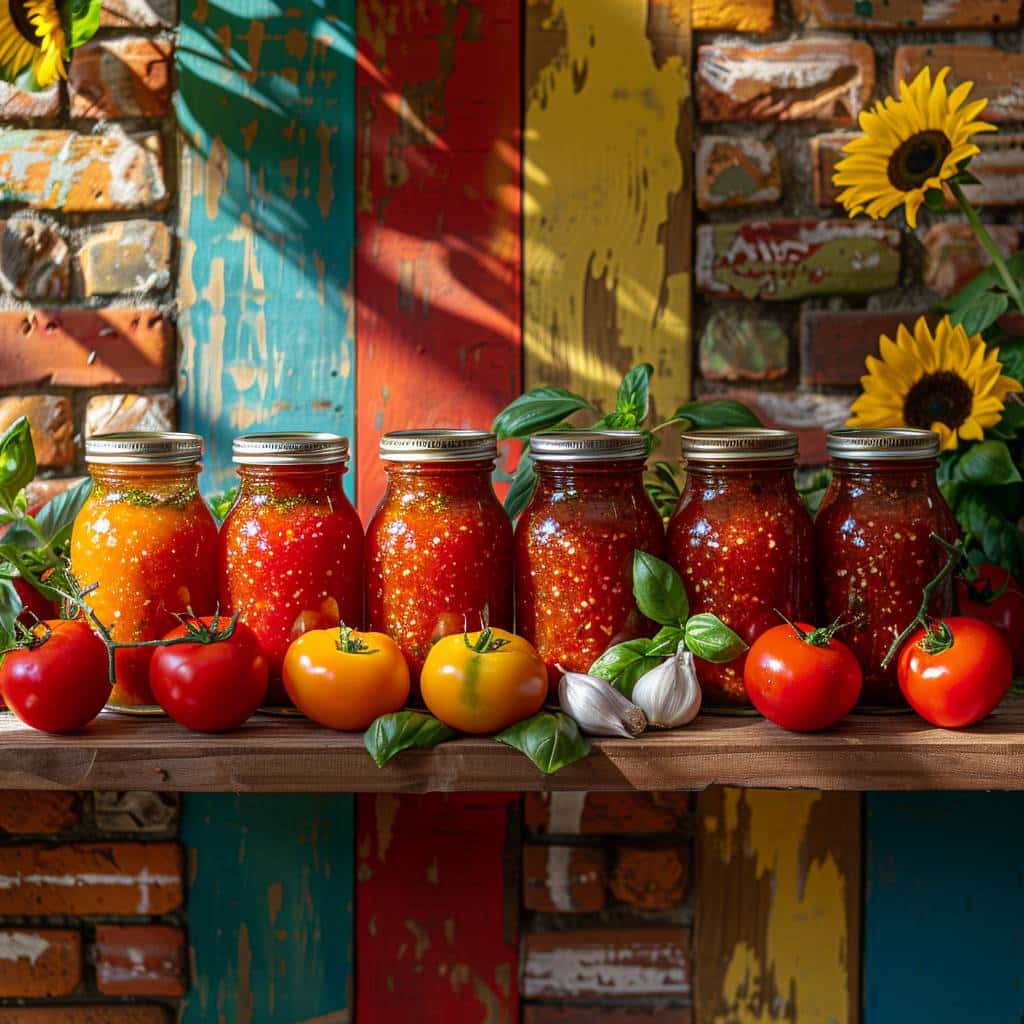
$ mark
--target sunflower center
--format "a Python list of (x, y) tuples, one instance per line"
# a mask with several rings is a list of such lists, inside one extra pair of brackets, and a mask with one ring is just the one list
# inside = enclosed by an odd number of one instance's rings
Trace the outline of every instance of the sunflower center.
[(906, 425), (929, 430), (934, 422), (941, 422), (951, 429), (956, 429), (970, 416), (973, 402), (973, 394), (969, 385), (957, 374), (951, 371), (941, 371), (925, 375), (912, 386), (905, 397), (903, 409)]
[(30, 44), (37, 47), (43, 42), (29, 17), (28, 4), (27, 0), (8, 0), (8, 4), (11, 20), (20, 35)]
[(916, 133), (902, 143), (891, 155), (888, 166), (888, 177), (894, 187), (902, 191), (909, 191), (920, 186), (930, 178), (937, 176), (952, 148), (950, 141), (942, 130), (929, 130)]

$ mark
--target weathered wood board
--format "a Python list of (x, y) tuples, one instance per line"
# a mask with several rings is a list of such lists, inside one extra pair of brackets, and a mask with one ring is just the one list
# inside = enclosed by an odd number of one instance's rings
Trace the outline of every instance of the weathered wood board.
[(698, 891), (695, 954), (695, 1018), (703, 1024), (859, 1024), (861, 897), (861, 797), (848, 793), (755, 791), (716, 787), (699, 795), (697, 810)]
[(256, 795), (205, 794), (184, 798), (182, 838), (188, 847), (188, 888), (191, 988), (183, 1015), (183, 1024), (347, 1024), (352, 1018), (350, 999), (352, 959), (353, 798), (339, 795)]
[(181, 352), (179, 374), (182, 427), (202, 433), (208, 441), (206, 488), (218, 489), (231, 483), (230, 446), (232, 435), (251, 429), (311, 429), (353, 434), (355, 393), (351, 277), (354, 219), (352, 200), (354, 161), (354, 0), (319, 0), (282, 6), (266, 0), (183, 0), (177, 57), (179, 88), (176, 105), (182, 135), (180, 293)]

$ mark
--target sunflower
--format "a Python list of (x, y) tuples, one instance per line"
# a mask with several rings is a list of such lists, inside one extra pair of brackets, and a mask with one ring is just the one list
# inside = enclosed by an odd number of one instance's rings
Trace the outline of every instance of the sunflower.
[(865, 428), (914, 427), (936, 431), (944, 450), (955, 449), (960, 441), (982, 441), (984, 429), (998, 424), (1007, 394), (1024, 390), (1018, 381), (1002, 374), (997, 349), (989, 349), (980, 335), (968, 336), (961, 324), (953, 325), (947, 315), (938, 323), (934, 337), (924, 316), (915, 323), (913, 334), (901, 323), (895, 341), (884, 335), (880, 337), (880, 358), (867, 356), (867, 374), (861, 378), (863, 392), (852, 406), (853, 415), (847, 426)]
[(903, 203), (908, 226), (916, 228), (917, 214), (928, 190), (937, 188), (957, 174), (964, 162), (981, 151), (970, 140), (975, 133), (997, 130), (995, 126), (975, 119), (988, 101), (965, 102), (974, 84), (966, 81), (949, 93), (944, 82), (950, 69), (943, 68), (932, 83), (930, 68), (925, 67), (910, 84), (899, 82), (900, 100), (889, 97), (859, 115), (862, 133), (844, 147), (845, 158), (836, 165), (833, 181), (836, 186), (846, 186), (837, 198), (852, 216), (865, 211), (873, 219), (883, 218)]
[(66, 76), (66, 62), (68, 58), (67, 41), (57, 0), (0, 0), (0, 73), (6, 81), (14, 80), (27, 68), (31, 68), (34, 83), (40, 87), (48, 86)]

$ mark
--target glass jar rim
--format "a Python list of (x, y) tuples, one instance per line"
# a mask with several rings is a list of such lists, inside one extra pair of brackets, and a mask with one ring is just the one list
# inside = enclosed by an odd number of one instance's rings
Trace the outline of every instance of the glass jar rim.
[(203, 439), (195, 433), (161, 431), (130, 431), (95, 435), (85, 440), (85, 462), (89, 464), (110, 465), (191, 465), (199, 462), (203, 455), (204, 447)]
[(552, 462), (576, 463), (602, 461), (632, 461), (647, 458), (647, 448), (644, 436), (640, 431), (620, 430), (569, 430), (531, 435), (529, 441), (529, 453), (537, 463)]
[(495, 434), (485, 431), (456, 428), (428, 428), (389, 432), (382, 436), (379, 443), (379, 453), (382, 460), (390, 462), (452, 462), (475, 461), (497, 458), (497, 440)]
[(327, 432), (266, 432), (241, 435), (234, 438), (232, 445), (232, 461), (238, 465), (273, 466), (282, 465), (311, 465), (345, 463), (349, 458), (349, 440), (344, 436)]
[(939, 437), (935, 432), (916, 428), (896, 428), (876, 429), (848, 428), (829, 432), (826, 438), (826, 447), (830, 458), (844, 460), (871, 459), (884, 459), (889, 460), (935, 458), (940, 452)]
[(680, 437), (681, 455), (684, 462), (706, 462), (778, 460), (797, 458), (799, 449), (798, 435), (791, 431), (770, 428), (727, 427), (723, 428), (686, 431)]

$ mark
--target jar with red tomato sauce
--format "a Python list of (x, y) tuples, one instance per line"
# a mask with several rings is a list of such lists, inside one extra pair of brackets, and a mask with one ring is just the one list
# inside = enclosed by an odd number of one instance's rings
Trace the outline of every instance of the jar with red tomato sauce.
[(485, 623), (497, 628), (512, 629), (512, 525), (493, 489), (491, 478), (498, 452), (494, 434), (471, 430), (430, 429), (385, 433), (379, 445), (387, 476), (386, 492), (366, 530), (368, 628), (387, 633), (399, 644), (408, 662), (415, 683), (432, 643), (447, 633), (479, 630)]
[(359, 517), (341, 487), (349, 455), (348, 439), (330, 433), (265, 433), (240, 436), (233, 441), (233, 458), (240, 479), (238, 495), (221, 527), (218, 560), (219, 595), (222, 612), (235, 613), (254, 631), (269, 661), (270, 681), (266, 702), (270, 707), (290, 705), (280, 677), (284, 656), (292, 640), (308, 630), (333, 627), (342, 622), (361, 629), (363, 618), (363, 532)]
[[(690, 614), (714, 613), (749, 645), (761, 634), (781, 622), (779, 613), (794, 621), (815, 621), (815, 550), (813, 522), (797, 492), (794, 477), (798, 447), (797, 435), (781, 430), (738, 428), (685, 432), (681, 442), (686, 479), (681, 498), (668, 526), (668, 561), (681, 573), (689, 599)], [(724, 665), (695, 660), (706, 708), (749, 709), (743, 677), (745, 654)]]
[(632, 561), (637, 548), (663, 558), (665, 542), (663, 521), (644, 487), (643, 474), (647, 451), (643, 435), (634, 431), (571, 431), (534, 435), (528, 448), (536, 466), (537, 484), (532, 499), (518, 520), (516, 531), (516, 630), (537, 648), (548, 667), (553, 698), (561, 669), (584, 673), (611, 644), (650, 634), (657, 628), (639, 613), (632, 592)]
[[(929, 537), (933, 532), (952, 542), (960, 535), (956, 521), (935, 482), (939, 444), (936, 433), (910, 428), (885, 430), (837, 430), (826, 437), (833, 475), (816, 518), (822, 611), (826, 619), (844, 618), (849, 624), (839, 636), (856, 654), (863, 671), (862, 707), (891, 708), (907, 707), (897, 683), (896, 659), (884, 670), (881, 664), (893, 641), (915, 617), (921, 604), (923, 588), (944, 566), (947, 554)], [(953, 580), (936, 590), (929, 609), (934, 616), (953, 613)]]
[[(85, 456), (93, 482), (92, 490), (74, 522), (70, 550), (71, 569), (83, 587), (98, 585), (86, 600), (117, 642), (158, 640), (179, 623), (174, 616), (191, 610), (197, 615), (212, 615), (217, 605), (216, 571), (217, 527), (197, 488), (203, 441), (195, 434), (155, 432), (129, 432), (94, 436), (86, 441)], [(129, 713), (160, 714), (149, 687), (149, 666), (153, 648), (119, 649), (115, 657), (116, 682), (109, 703), (110, 708)]]

